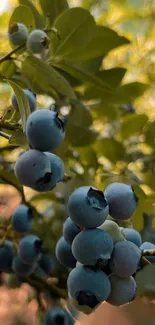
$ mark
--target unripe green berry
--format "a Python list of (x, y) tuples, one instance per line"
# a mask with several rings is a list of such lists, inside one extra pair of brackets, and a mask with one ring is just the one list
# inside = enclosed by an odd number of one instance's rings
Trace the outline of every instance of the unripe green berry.
[(19, 45), (21, 45), (25, 43), (27, 39), (28, 35), (28, 30), (26, 26), (24, 24), (20, 23), (15, 23), (9, 26), (8, 34), (8, 37), (11, 43), (18, 46)]
[(28, 50), (35, 54), (39, 54), (43, 52), (43, 50), (48, 49), (49, 45), (49, 40), (47, 35), (44, 31), (40, 30), (33, 30), (29, 35), (27, 41), (27, 46)]

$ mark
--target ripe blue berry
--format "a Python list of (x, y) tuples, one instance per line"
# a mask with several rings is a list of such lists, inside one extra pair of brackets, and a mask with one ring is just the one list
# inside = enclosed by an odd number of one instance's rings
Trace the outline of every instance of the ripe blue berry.
[(32, 210), (30, 208), (23, 204), (22, 204), (18, 206), (14, 212), (11, 219), (12, 226), (16, 232), (23, 233), (29, 231), (31, 228), (33, 217)]
[(31, 146), (36, 149), (43, 151), (48, 151), (56, 149), (62, 142), (65, 136), (64, 125), (63, 121), (59, 118), (57, 113), (49, 110), (47, 109), (42, 109), (34, 112), (30, 115), (27, 121), (26, 128), (26, 135)]
[(111, 220), (105, 220), (105, 222), (98, 228), (101, 229), (105, 231), (112, 237), (114, 245), (117, 242), (125, 240), (125, 238), (123, 234), (120, 229), (120, 228), (117, 223)]
[(27, 39), (28, 35), (28, 31), (27, 27), (24, 24), (20, 23), (15, 23), (9, 26), (8, 37), (11, 43), (15, 45), (21, 45), (25, 43)]
[(107, 299), (110, 293), (111, 289), (110, 281), (109, 280), (107, 276), (103, 271), (97, 270), (95, 271), (90, 268), (82, 266), (78, 266), (71, 271), (68, 278), (67, 285), (69, 294), (77, 303), (80, 307), (89, 307), (84, 312), (89, 313), (95, 308), (102, 302)]
[[(23, 90), (29, 102), (29, 104), (31, 112), (33, 112), (36, 108), (36, 98), (34, 94), (28, 89), (25, 89)], [(13, 108), (18, 109), (18, 103), (16, 97), (16, 96), (17, 95), (13, 94), (11, 99), (12, 105)]]
[(141, 256), (141, 251), (134, 243), (127, 241), (122, 241), (115, 244), (111, 260), (110, 265), (111, 270), (118, 276), (122, 278), (126, 278), (134, 274), (137, 270), (140, 262)]
[(31, 264), (38, 261), (40, 259), (42, 251), (42, 241), (35, 235), (28, 235), (26, 236), (20, 240), (19, 245), (19, 249), (18, 254), (20, 258), (24, 263)]
[(31, 264), (27, 264), (23, 263), (19, 257), (20, 256), (15, 256), (13, 260), (12, 267), (13, 270), (17, 276), (26, 277), (30, 276), (35, 271), (36, 265), (35, 263)]
[(1, 247), (0, 245), (0, 272), (10, 272), (12, 269), (12, 262), (14, 255), (13, 243), (11, 241), (7, 240), (5, 240), (2, 245)]
[(35, 29), (37, 30), (32, 31), (29, 35), (27, 39), (27, 46), (28, 50), (35, 54), (39, 54), (43, 52), (43, 50), (48, 49), (49, 45), (49, 40), (47, 35), (43, 30), (39, 30)]
[(64, 237), (61, 237), (58, 241), (56, 247), (56, 256), (59, 262), (68, 268), (74, 268), (76, 264), (76, 261), (72, 253), (72, 251), (70, 245), (65, 241)]
[(51, 164), (51, 171), (52, 175), (51, 176), (51, 181), (49, 183), (49, 189), (53, 189), (56, 185), (56, 184), (64, 179), (64, 164), (62, 160), (56, 155), (49, 152), (44, 152), (49, 159)]
[(103, 192), (100, 191), (94, 188), (88, 186), (84, 186), (79, 188), (78, 188), (73, 192), (69, 198), (68, 206), (68, 210), (70, 217), (74, 223), (81, 227), (88, 228), (94, 228), (99, 226), (104, 222), (108, 215), (109, 209), (107, 202), (104, 196)]
[(72, 246), (72, 250), (73, 254), (77, 261), (84, 265), (88, 265), (93, 266), (97, 264), (98, 262), (110, 259), (112, 251), (113, 251), (113, 241), (110, 235), (104, 231), (100, 229), (88, 229), (82, 231), (77, 235), (73, 241)]
[(111, 292), (107, 300), (108, 303), (115, 306), (120, 306), (130, 302), (135, 299), (137, 289), (137, 285), (133, 277), (131, 275), (129, 278), (123, 279), (118, 277), (114, 274), (110, 274), (109, 278), (111, 285)]
[(50, 182), (52, 174), (51, 173), (51, 167), (50, 162), (47, 156), (43, 153), (37, 150), (32, 149), (27, 151), (20, 156), (16, 162), (15, 169), (15, 173), (19, 181), (22, 185), (26, 186), (41, 192), (47, 190)]
[(134, 229), (130, 228), (125, 228), (124, 227), (123, 232), (125, 235), (126, 240), (129, 241), (133, 242), (136, 246), (140, 247), (142, 243), (142, 240), (140, 235), (139, 232)]
[(129, 219), (133, 214), (136, 208), (138, 199), (137, 199), (131, 186), (123, 183), (116, 183), (118, 182), (110, 184), (106, 189), (105, 192), (105, 198), (107, 199), (109, 206), (109, 213), (114, 219), (123, 220)]
[(80, 231), (81, 231), (79, 227), (74, 223), (73, 222), (69, 216), (64, 223), (63, 228), (63, 235), (65, 239), (69, 245), (72, 245), (72, 243), (74, 239)]
[(64, 309), (59, 307), (55, 307), (53, 308), (48, 308), (46, 312), (44, 321), (44, 325), (73, 325), (74, 323), (73, 321), (71, 324), (71, 319), (69, 313)]

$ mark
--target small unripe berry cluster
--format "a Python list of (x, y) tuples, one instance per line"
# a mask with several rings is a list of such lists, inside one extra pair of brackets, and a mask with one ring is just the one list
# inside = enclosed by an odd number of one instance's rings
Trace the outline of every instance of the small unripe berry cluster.
[(27, 49), (31, 52), (35, 54), (41, 54), (41, 53), (49, 48), (49, 39), (46, 33), (42, 30), (37, 29), (33, 31), (29, 34), (27, 27), (24, 24), (20, 23), (15, 23), (9, 26), (8, 34), (8, 37), (10, 41), (13, 45), (19, 46), (24, 44), (25, 43), (26, 43)]

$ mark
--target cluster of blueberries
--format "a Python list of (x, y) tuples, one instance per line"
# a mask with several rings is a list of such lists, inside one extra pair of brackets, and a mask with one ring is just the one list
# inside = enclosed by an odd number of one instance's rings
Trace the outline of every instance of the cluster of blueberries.
[(42, 53), (49, 48), (49, 39), (47, 34), (43, 30), (37, 29), (29, 33), (27, 28), (24, 24), (20, 23), (14, 23), (9, 26), (8, 35), (8, 37), (10, 41), (13, 45), (18, 46), (26, 44), (27, 49), (31, 52), (35, 54), (40, 54)]
[[(136, 208), (138, 200), (131, 185), (116, 182), (111, 184), (106, 188), (104, 193), (92, 187), (86, 186), (78, 188), (71, 194), (68, 203), (68, 212), (69, 216), (66, 220), (63, 227), (63, 237), (60, 238), (56, 246), (56, 256), (60, 263), (71, 269), (67, 282), (69, 301), (76, 309), (85, 313), (89, 314), (104, 301), (115, 306), (121, 306), (132, 301), (136, 297), (137, 285), (135, 279), (135, 274), (142, 266), (141, 259), (143, 249), (154, 249), (155, 245), (148, 242), (143, 243), (140, 235), (135, 229), (119, 227), (116, 221), (127, 220), (132, 216)], [(146, 256), (151, 263), (155, 261), (154, 256)]]

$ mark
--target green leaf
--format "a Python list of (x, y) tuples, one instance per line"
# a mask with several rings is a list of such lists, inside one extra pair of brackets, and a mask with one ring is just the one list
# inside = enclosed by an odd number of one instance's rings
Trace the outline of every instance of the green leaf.
[(75, 52), (80, 48), (80, 49), (88, 44), (91, 39), (92, 39), (95, 27), (95, 23), (94, 19), (88, 11), (84, 9), (76, 7), (78, 8), (73, 8), (69, 9), (64, 12), (58, 17), (54, 23), (53, 27), (57, 29), (60, 35), (60, 38), (53, 34), (51, 35), (52, 39), (52, 59), (58, 60), (63, 58), (67, 56), (72, 58)]
[(145, 142), (150, 146), (153, 148), (155, 148), (155, 122), (150, 122), (147, 126), (145, 134)]
[(142, 133), (143, 131), (143, 129), (146, 124), (148, 120), (148, 119), (147, 115), (143, 114), (138, 115), (136, 114), (130, 114), (132, 115), (128, 115), (123, 118), (120, 130), (120, 134), (123, 139), (131, 136), (138, 133)]
[(129, 44), (129, 40), (127, 38), (119, 36), (116, 32), (109, 28), (102, 26), (96, 26), (91, 40), (89, 42), (84, 48), (77, 49), (76, 53), (75, 51), (72, 58), (70, 56), (70, 59), (77, 60), (86, 60), (94, 58), (100, 56), (104, 56), (111, 50), (117, 47), (127, 44)]
[(111, 93), (106, 91), (106, 89), (104, 89), (104, 91), (98, 87), (94, 87), (94, 86), (87, 88), (86, 92), (85, 90), (84, 98), (88, 100), (89, 99), (96, 99), (101, 98), (103, 102), (107, 103), (124, 104), (129, 103), (136, 99), (138, 97), (142, 95), (148, 88), (148, 86), (149, 85), (138, 82), (134, 82), (132, 83), (126, 84), (119, 87), (115, 92)]
[(69, 115), (68, 120), (68, 124), (66, 125), (69, 125), (74, 123), (78, 124), (82, 126), (89, 127), (92, 123), (92, 117), (88, 108), (80, 102), (76, 101), (72, 101), (72, 108)]
[(3, 170), (0, 170), (0, 180), (2, 184), (9, 184), (13, 186), (22, 193), (23, 192), (23, 188), (21, 184), (18, 181), (15, 175), (14, 174), (14, 173)]
[(6, 60), (8, 61), (4, 61), (0, 66), (0, 73), (3, 77), (8, 79), (12, 77), (14, 74), (16, 70), (16, 66), (14, 62), (11, 60)]
[(136, 274), (135, 278), (137, 285), (138, 294), (143, 295), (155, 297), (155, 265), (151, 264), (146, 266)]
[(117, 161), (120, 161), (124, 159), (125, 152), (124, 149), (123, 144), (112, 138), (103, 138), (105, 139), (98, 140), (94, 145), (94, 149), (98, 155), (99, 157), (103, 156), (105, 157), (113, 163), (117, 163)]
[(24, 5), (19, 5), (21, 6), (16, 7), (12, 14), (12, 15), (9, 22), (9, 26), (15, 23), (22, 23), (27, 26), (28, 30), (30, 31), (34, 29), (35, 27), (35, 21), (32, 12), (30, 8)]
[(10, 85), (12, 88), (15, 94), (17, 99), (18, 105), (19, 110), (22, 121), (23, 133), (24, 131), (25, 133), (26, 123), (28, 117), (31, 113), (28, 99), (21, 87), (19, 86), (14, 82), (10, 80), (7, 80)]
[(25, 149), (29, 149), (29, 144), (25, 135), (21, 130), (16, 130), (18, 131), (13, 131), (11, 136), (9, 140), (9, 144), (16, 145), (17, 145)]
[(30, 8), (34, 17), (35, 21), (35, 27), (38, 29), (43, 29), (45, 26), (45, 21), (44, 17), (40, 15), (40, 14), (36, 8), (33, 4), (33, 3), (28, 0), (19, 0), (19, 3), (22, 5), (24, 5)]
[(63, 12), (68, 9), (68, 4), (66, 0), (39, 0), (40, 4), (45, 17), (48, 17), (50, 21), (51, 25), (58, 16)]
[(74, 121), (74, 123), (67, 125), (66, 132), (66, 137), (70, 144), (75, 147), (82, 147), (90, 145), (96, 140), (97, 134), (96, 132), (88, 128), (89, 127), (81, 126), (81, 125), (76, 123), (76, 121)]
[(85, 62), (78, 63), (74, 62), (70, 62), (66, 60), (63, 62), (58, 62), (60, 63), (54, 62), (53, 61), (53, 65), (65, 71), (70, 74), (74, 77), (90, 84), (96, 85), (96, 86), (100, 87), (99, 90), (101, 94), (103, 90), (103, 93), (110, 94), (114, 93), (115, 90), (110, 87), (108, 83), (106, 78), (103, 77), (103, 74), (101, 77), (94, 73), (94, 69), (91, 70), (91, 65), (90, 67), (85, 65)]
[(22, 67), (22, 71), (24, 75), (28, 80), (33, 90), (41, 93), (46, 94), (53, 96), (53, 92), (57, 97), (57, 92), (67, 97), (72, 99), (76, 99), (76, 97), (72, 88), (66, 79), (59, 73), (53, 68), (41, 60), (37, 58), (32, 56), (28, 56), (23, 62)]
[(112, 88), (116, 88), (120, 86), (120, 82), (121, 83), (124, 76), (127, 70), (123, 68), (114, 68), (110, 69), (101, 71), (97, 71), (99, 72), (96, 74), (102, 81), (108, 82), (106, 83)]

